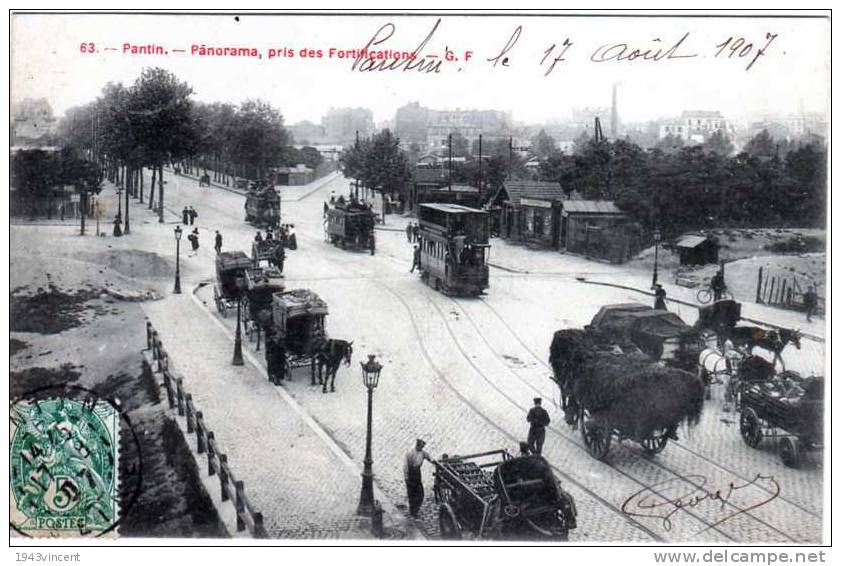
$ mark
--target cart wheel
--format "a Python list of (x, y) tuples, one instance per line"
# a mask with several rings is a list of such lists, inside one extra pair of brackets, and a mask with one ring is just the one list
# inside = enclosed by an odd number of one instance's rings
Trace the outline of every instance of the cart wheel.
[(612, 439), (612, 435), (605, 425), (593, 419), (585, 419), (581, 429), (584, 442), (592, 457), (598, 460), (602, 460), (608, 453)]
[(461, 529), (451, 511), (448, 507), (441, 507), (439, 514), (439, 528), (442, 540), (461, 540), (462, 536)]
[(741, 412), (740, 421), (740, 433), (745, 443), (752, 448), (756, 448), (761, 441), (763, 436), (761, 424), (755, 411), (751, 408), (747, 408)]
[(797, 468), (799, 464), (799, 452), (797, 440), (791, 437), (786, 436), (780, 438), (778, 442), (778, 452), (783, 463), (788, 467), (793, 468)]
[(698, 302), (702, 304), (706, 304), (710, 302), (713, 296), (711, 290), (707, 288), (702, 288), (704, 289), (699, 290), (696, 296)]
[(640, 443), (647, 456), (652, 456), (663, 451), (668, 442), (668, 438), (662, 430), (661, 432), (656, 434), (651, 437), (644, 440)]

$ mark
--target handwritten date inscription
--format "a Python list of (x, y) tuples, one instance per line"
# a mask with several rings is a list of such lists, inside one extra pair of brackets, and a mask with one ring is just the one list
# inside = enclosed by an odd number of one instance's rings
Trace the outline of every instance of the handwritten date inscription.
[[(529, 42), (524, 26), (518, 24), (497, 48), (484, 58), (484, 63), (495, 69), (505, 69), (518, 63), (539, 65), (546, 77), (561, 68), (564, 62), (583, 55), (592, 63), (653, 64), (663, 61), (690, 61), (703, 58), (718, 60), (744, 61), (744, 71), (749, 71), (761, 58), (767, 55), (778, 34), (767, 31), (759, 41), (742, 36), (731, 36), (715, 44), (709, 40), (699, 40), (687, 32), (670, 37), (654, 37), (646, 41), (633, 43), (621, 41), (603, 43), (594, 49), (577, 45), (573, 38), (561, 36), (556, 40), (544, 43), (538, 51), (532, 42), (528, 47), (520, 44)], [(436, 74), (441, 73), (447, 63), (455, 63), (460, 71), (463, 64), (470, 60), (473, 51), (465, 51), (463, 57), (456, 57), (449, 48), (445, 48), (445, 58), (429, 50), (443, 21), (438, 18), (416, 48), (406, 52), (411, 56), (400, 59), (377, 58), (368, 54), (393, 42), (398, 27), (390, 22), (381, 26), (366, 43), (350, 67), (352, 71), (361, 72), (384, 71), (411, 71)]]
[[(672, 521), (675, 514), (684, 509), (699, 508), (704, 505), (715, 505), (721, 514), (701, 532), (714, 528), (724, 522), (768, 503), (779, 496), (780, 486), (773, 476), (757, 474), (751, 481), (731, 482), (725, 487), (712, 488), (707, 486), (708, 480), (704, 475), (691, 474), (663, 481), (637, 491), (625, 500), (621, 509), (628, 516), (660, 519), (664, 531), (670, 531), (673, 525)], [(730, 500), (739, 495), (739, 506)]]

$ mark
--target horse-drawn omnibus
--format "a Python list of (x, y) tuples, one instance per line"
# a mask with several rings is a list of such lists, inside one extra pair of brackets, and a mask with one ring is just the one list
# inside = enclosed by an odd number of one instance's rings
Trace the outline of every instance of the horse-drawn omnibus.
[(329, 242), (342, 248), (348, 248), (360, 250), (369, 250), (372, 256), (375, 252), (375, 238), (374, 234), (375, 214), (368, 205), (355, 201), (345, 202), (341, 200), (327, 210), (325, 229), (325, 236)]
[(420, 267), (421, 277), (429, 286), (448, 294), (482, 294), (488, 286), (489, 277), (487, 259), (489, 248), (489, 217), (487, 212), (455, 204), (430, 204), (419, 205)]

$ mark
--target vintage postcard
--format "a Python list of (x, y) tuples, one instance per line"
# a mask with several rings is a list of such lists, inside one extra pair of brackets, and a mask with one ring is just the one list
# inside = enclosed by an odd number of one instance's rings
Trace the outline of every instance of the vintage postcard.
[(380, 545), (507, 544), (727, 546), (722, 562), (738, 562), (744, 545), (775, 545), (779, 561), (821, 562), (803, 549), (831, 544), (829, 491), (828, 232), (830, 21), (829, 11), (717, 12), (10, 12), (9, 278), (10, 536), (13, 547), (49, 539), (174, 544), (186, 539), (217, 545), (324, 543)]

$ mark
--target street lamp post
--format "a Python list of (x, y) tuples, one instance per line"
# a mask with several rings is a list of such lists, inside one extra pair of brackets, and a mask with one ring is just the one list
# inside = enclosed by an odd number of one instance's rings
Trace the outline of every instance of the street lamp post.
[(121, 199), (122, 191), (122, 187), (118, 186), (116, 190), (116, 191), (118, 198), (118, 205), (117, 220), (122, 223), (122, 203)]
[(245, 365), (244, 364), (242, 349), (241, 326), (241, 293), (237, 298), (237, 323), (235, 337), (235, 342), (232, 365), (239, 366)]
[(372, 516), (374, 509), (372, 459), (371, 451), (372, 431), (372, 399), (373, 391), (377, 387), (382, 365), (375, 360), (375, 355), (369, 353), (367, 362), (361, 364), (363, 377), (363, 383), (367, 389), (367, 422), (366, 453), (364, 461), (364, 468), (362, 474), (362, 484), (359, 503), (357, 510), (357, 515)]
[(659, 229), (655, 229), (653, 234), (655, 245), (655, 253), (653, 271), (652, 285), (652, 289), (654, 289), (658, 282), (658, 260), (659, 244), (661, 239), (661, 235)]
[(176, 243), (176, 270), (175, 275), (174, 294), (181, 294), (180, 273), (180, 241), (183, 231), (179, 224), (174, 230), (175, 237)]

